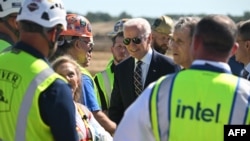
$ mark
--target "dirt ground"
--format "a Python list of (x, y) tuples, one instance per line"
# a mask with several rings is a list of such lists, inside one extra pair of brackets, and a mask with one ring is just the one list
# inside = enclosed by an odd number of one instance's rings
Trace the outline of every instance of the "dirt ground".
[[(111, 52), (107, 50), (106, 51), (104, 50), (100, 51), (94, 51), (92, 56), (91, 65), (87, 68), (93, 76), (96, 73), (101, 71), (104, 70), (109, 61), (112, 56)], [(172, 58), (173, 57), (169, 54), (167, 54), (167, 56)]]
[(99, 72), (105, 69), (106, 65), (107, 65), (109, 60), (112, 56), (112, 54), (108, 51), (94, 51), (92, 55), (92, 58), (90, 66), (87, 68), (91, 73), (93, 75), (97, 72)]
[(111, 43), (112, 43), (110, 39), (107, 37), (107, 33), (112, 31), (115, 22), (113, 21), (111, 22), (109, 22), (93, 23), (92, 26), (94, 38), (94, 42), (95, 44), (94, 49), (92, 54), (92, 58), (90, 66), (87, 68), (91, 73), (93, 75), (97, 72), (104, 70), (109, 60), (112, 56), (111, 52), (110, 51)]

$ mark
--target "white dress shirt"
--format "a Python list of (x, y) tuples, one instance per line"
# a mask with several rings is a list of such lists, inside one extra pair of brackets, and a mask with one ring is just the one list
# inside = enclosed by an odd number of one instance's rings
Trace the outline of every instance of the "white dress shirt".
[[(144, 87), (144, 86), (146, 79), (150, 64), (152, 57), (152, 49), (150, 48), (146, 55), (139, 61), (143, 61), (142, 62), (141, 66), (142, 72), (142, 77), (143, 89)], [(135, 72), (136, 65), (139, 60), (135, 58), (135, 66), (134, 70)]]
[(247, 79), (249, 79), (250, 75), (250, 63), (248, 63), (244, 68), (249, 74), (248, 73)]

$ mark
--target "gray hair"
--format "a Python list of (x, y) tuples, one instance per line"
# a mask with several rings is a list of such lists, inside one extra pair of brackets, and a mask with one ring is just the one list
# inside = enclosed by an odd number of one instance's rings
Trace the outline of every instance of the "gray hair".
[(250, 20), (246, 20), (248, 21), (242, 21), (238, 23), (237, 22), (238, 35), (242, 37), (243, 40), (250, 40)]
[(193, 36), (196, 24), (200, 21), (200, 18), (198, 17), (180, 17), (176, 23), (174, 29), (175, 30), (180, 30), (184, 28), (189, 28), (190, 30), (190, 37), (191, 37)]
[(150, 24), (146, 19), (142, 18), (131, 18), (133, 19), (129, 19), (128, 21), (124, 23), (123, 28), (123, 32), (126, 27), (136, 26), (141, 32), (141, 34), (148, 35), (151, 33), (151, 26)]

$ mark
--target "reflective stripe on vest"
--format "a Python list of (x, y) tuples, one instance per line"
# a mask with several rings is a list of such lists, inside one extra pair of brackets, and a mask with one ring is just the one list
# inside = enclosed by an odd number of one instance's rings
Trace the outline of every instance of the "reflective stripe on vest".
[[(228, 124), (250, 124), (248, 120), (247, 122), (247, 118), (250, 114), (250, 110), (249, 112), (250, 108), (249, 106), (250, 102), (250, 96), (247, 97), (247, 95), (242, 95), (244, 94), (241, 89), (239, 89), (237, 88), (238, 93), (239, 93), (238, 95), (237, 92), (236, 92), (234, 100), (234, 104), (232, 105), (232, 109), (230, 119)], [(241, 83), (242, 85), (245, 84), (245, 87), (248, 88), (250, 88), (248, 87), (250, 86), (245, 83)], [(247, 104), (245, 100), (248, 100), (248, 104)], [(242, 96), (246, 98), (244, 100), (242, 97)], [(239, 80), (238, 84), (238, 86), (240, 82)], [(250, 91), (249, 89), (248, 92)]]
[[(160, 132), (160, 128), (165, 128), (163, 127), (159, 127), (164, 125), (165, 127), (169, 128), (169, 110), (167, 107), (166, 109), (162, 108), (161, 109), (165, 111), (160, 111), (159, 112), (157, 103), (159, 96), (158, 98), (158, 94), (162, 91), (166, 92), (170, 93), (172, 80), (173, 80), (174, 75), (169, 75), (167, 80), (166, 78), (165, 80), (166, 76), (163, 76), (159, 78), (156, 82), (155, 87), (154, 85), (153, 89), (150, 102), (150, 112), (151, 122), (153, 133), (155, 137), (156, 141), (164, 140), (165, 139), (161, 139)], [(158, 117), (160, 116), (159, 113), (161, 112), (165, 113), (164, 116), (165, 117), (160, 119), (168, 119), (166, 120), (160, 120), (160, 122)], [(162, 82), (165, 78), (164, 85), (167, 88), (164, 90), (159, 88), (162, 84)], [(170, 95), (166, 97), (165, 101), (168, 103), (170, 103)], [(163, 105), (158, 105), (161, 106), (165, 106)], [(160, 91), (158, 90), (162, 90)], [(167, 132), (166, 134), (168, 134)], [(165, 140), (167, 140), (166, 138)], [(169, 92), (168, 91), (169, 89)]]
[[(156, 141), (162, 141), (197, 140), (211, 140), (215, 141), (223, 140), (223, 125), (228, 124), (249, 124), (249, 110), (248, 103), (250, 90), (249, 86), (241, 87), (246, 82), (241, 82), (239, 78), (226, 73), (217, 73), (206, 71), (185, 70), (177, 74), (176, 76), (172, 75), (159, 79), (154, 86), (150, 100), (150, 109), (151, 125)], [(195, 132), (191, 132), (188, 130), (195, 130)], [(201, 131), (198, 129), (200, 128), (204, 129)]]
[(0, 140), (24, 140), (28, 140), (26, 141), (37, 139), (49, 141), (53, 140), (53, 138), (50, 127), (44, 123), (39, 111), (39, 103), (38, 103), (40, 94), (50, 86), (55, 80), (55, 79), (60, 78), (65, 81), (67, 81), (60, 76), (54, 72), (44, 60), (38, 59), (31, 55), (23, 51), (17, 49), (17, 52), (7, 52), (0, 55), (0, 88), (1, 92), (0, 99), (0, 119), (1, 123), (0, 134)]
[(100, 73), (102, 74), (104, 81), (104, 83), (106, 91), (106, 93), (105, 91), (106, 95), (104, 95), (108, 97), (106, 99), (107, 101), (108, 104), (111, 97), (111, 93), (112, 87), (111, 89), (112, 86), (108, 75), (107, 71), (104, 71)]
[(4, 40), (0, 39), (0, 52), (4, 50), (6, 48), (12, 45), (8, 42)]
[[(111, 93), (113, 88), (114, 79), (114, 75), (111, 71), (111, 69), (109, 66), (107, 69), (101, 72), (96, 74), (97, 81), (99, 82), (99, 87), (103, 93), (105, 100), (105, 102), (107, 106), (106, 108), (109, 108), (110, 106)], [(103, 106), (104, 105), (106, 105), (102, 103), (98, 103)], [(103, 100), (100, 100), (100, 102), (103, 102)], [(100, 92), (99, 94), (101, 94)], [(101, 99), (101, 96), (100, 97)]]
[(39, 85), (44, 81), (51, 75), (55, 72), (50, 68), (48, 68), (44, 70), (33, 79), (31, 83), (24, 96), (24, 98), (22, 102), (21, 107), (19, 111), (17, 124), (16, 127), (16, 135), (15, 140), (18, 141), (25, 141), (25, 134), (26, 130), (28, 113), (32, 105), (32, 101), (36, 90)]

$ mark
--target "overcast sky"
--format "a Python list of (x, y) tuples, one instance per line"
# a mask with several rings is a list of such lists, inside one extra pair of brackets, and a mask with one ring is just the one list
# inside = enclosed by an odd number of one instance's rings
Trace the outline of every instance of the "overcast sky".
[(139, 17), (143, 16), (148, 17), (157, 17), (164, 14), (222, 14), (230, 14), (234, 16), (239, 16), (243, 15), (245, 11), (250, 11), (250, 0), (170, 0), (113, 0), (63, 0), (66, 10), (69, 11), (80, 13), (84, 15), (88, 12), (101, 12), (110, 14), (112, 16), (118, 16), (121, 12), (125, 12), (135, 17)]

